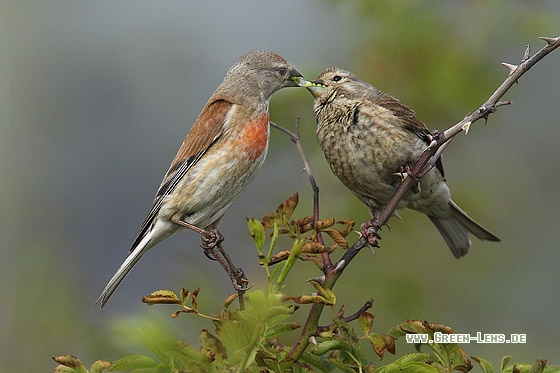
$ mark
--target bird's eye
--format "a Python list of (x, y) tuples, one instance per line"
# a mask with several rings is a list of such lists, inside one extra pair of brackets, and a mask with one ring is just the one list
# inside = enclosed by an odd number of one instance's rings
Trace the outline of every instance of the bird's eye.
[(287, 69), (283, 67), (281, 69), (280, 67), (278, 71), (279, 73), (279, 74), (283, 76), (284, 75), (286, 75), (287, 71)]
[(336, 75), (331, 79), (336, 82), (337, 82), (341, 80), (342, 78), (341, 76), (337, 75)]

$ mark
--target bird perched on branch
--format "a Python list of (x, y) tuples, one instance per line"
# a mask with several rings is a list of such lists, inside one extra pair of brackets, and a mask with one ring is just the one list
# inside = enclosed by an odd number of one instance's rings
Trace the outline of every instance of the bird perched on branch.
[(272, 94), (284, 87), (297, 87), (302, 75), (280, 56), (269, 51), (253, 51), (241, 57), (228, 71), (224, 79), (205, 105), (182, 144), (163, 179), (154, 199), (152, 208), (145, 220), (127, 258), (107, 284), (98, 300), (103, 307), (121, 282), (132, 268), (149, 249), (172, 234), (190, 229), (202, 234), (204, 252), (210, 257), (210, 253), (223, 239), (217, 228), (224, 214), (253, 179), (263, 163), (267, 152), (269, 136), (269, 102)]
[[(376, 217), (389, 201), (409, 168), (413, 165), (434, 138), (423, 122), (415, 117), (413, 110), (398, 100), (361, 80), (353, 73), (337, 68), (329, 68), (320, 73), (316, 80), (306, 83), (307, 88), (314, 97), (314, 112), (317, 123), (317, 139), (333, 172), (368, 208), (372, 217)], [(452, 201), (449, 189), (445, 181), (441, 159), (438, 159), (434, 168), (421, 178), (420, 182), (407, 192), (398, 205), (397, 209), (410, 208), (427, 215), (442, 235), (455, 257), (460, 258), (466, 254), (471, 246), (470, 233), (482, 240), (499, 241), (498, 237), (474, 221)]]

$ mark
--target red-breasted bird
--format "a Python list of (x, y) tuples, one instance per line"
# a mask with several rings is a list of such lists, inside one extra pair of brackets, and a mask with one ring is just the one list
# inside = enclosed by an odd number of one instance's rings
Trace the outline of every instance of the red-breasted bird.
[[(368, 208), (373, 218), (377, 216), (389, 201), (402, 179), (404, 167), (413, 165), (431, 141), (432, 135), (424, 123), (415, 117), (414, 111), (400, 101), (358, 78), (354, 73), (337, 68), (329, 68), (320, 73), (316, 80), (305, 84), (315, 98), (314, 111), (317, 123), (317, 139), (333, 172)], [(452, 201), (449, 189), (444, 179), (442, 163), (440, 158), (435, 167), (422, 178), (417, 186), (409, 191), (400, 202), (397, 208), (410, 208), (427, 215), (442, 235), (455, 257), (459, 258), (465, 255), (471, 246), (470, 233), (482, 240), (499, 241), (498, 237), (474, 221)]]
[(272, 94), (284, 87), (297, 87), (302, 75), (280, 56), (268, 51), (252, 51), (241, 57), (228, 71), (224, 79), (205, 105), (182, 144), (163, 179), (154, 199), (152, 208), (144, 222), (128, 256), (108, 283), (98, 300), (102, 308), (121, 282), (132, 268), (149, 249), (172, 234), (191, 229), (201, 233), (205, 248), (212, 248), (223, 239), (217, 228), (224, 214), (253, 179), (263, 163), (267, 152), (269, 137), (269, 102)]

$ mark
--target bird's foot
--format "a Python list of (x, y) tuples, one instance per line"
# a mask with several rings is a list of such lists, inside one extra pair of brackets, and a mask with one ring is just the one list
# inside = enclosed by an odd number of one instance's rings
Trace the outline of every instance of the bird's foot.
[(413, 166), (409, 163), (399, 166), (399, 171), (393, 175), (400, 176), (401, 178), (401, 183), (405, 178), (409, 177), (413, 180), (413, 185), (411, 189), (414, 193), (419, 193), (420, 191), (420, 179), (413, 174), (412, 170)]
[(233, 272), (228, 272), (228, 274), (232, 282), (234, 289), (239, 292), (243, 292), (247, 291), (250, 287), (248, 285), (249, 281), (245, 275), (243, 269), (241, 268), (235, 268), (237, 269)]
[(181, 226), (192, 230), (200, 234), (201, 234), (202, 243), (201, 247), (204, 249), (207, 256), (206, 251), (214, 249), (224, 241), (224, 237), (221, 233), (217, 228), (204, 229), (191, 224), (181, 220), (171, 220)]
[(361, 234), (365, 237), (370, 245), (374, 247), (379, 247), (377, 240), (382, 238), (377, 232), (382, 228), (378, 224), (376, 218), (364, 223), (360, 226), (360, 230)]
[(215, 230), (210, 231), (218, 234), (217, 241), (213, 240), (217, 237), (211, 237), (212, 241), (209, 240), (205, 241), (207, 236), (203, 235), (203, 243), (202, 248), (204, 249), (204, 253), (209, 259), (217, 261), (222, 267), (228, 275), (232, 282), (234, 289), (239, 293), (243, 293), (250, 288), (248, 286), (249, 281), (245, 275), (243, 269), (236, 267), (228, 254), (221, 244), (224, 238), (219, 231)]
[(214, 249), (224, 241), (224, 237), (218, 229), (213, 228), (211, 229), (203, 230), (201, 233), (201, 238), (202, 242), (201, 246), (205, 251)]

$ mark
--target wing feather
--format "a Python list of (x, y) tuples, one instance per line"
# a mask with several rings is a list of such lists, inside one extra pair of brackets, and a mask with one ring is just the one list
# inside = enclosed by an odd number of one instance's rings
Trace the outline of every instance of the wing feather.
[(130, 251), (132, 252), (142, 239), (150, 230), (166, 196), (173, 192), (180, 181), (193, 165), (195, 165), (206, 152), (222, 135), (224, 131), (224, 125), (233, 104), (225, 100), (215, 100), (207, 103), (183, 142), (172, 162), (170, 167), (165, 175), (153, 201), (153, 205), (143, 224), (137, 237), (134, 242)]
[[(389, 109), (392, 110), (395, 116), (399, 118), (403, 128), (414, 133), (427, 144), (430, 144), (432, 137), (431, 133), (423, 122), (415, 116), (415, 112), (409, 107), (397, 99), (383, 92), (379, 91), (375, 101), (377, 104)], [(443, 177), (444, 175), (444, 171), (441, 156), (436, 162), (436, 167), (440, 172)]]

